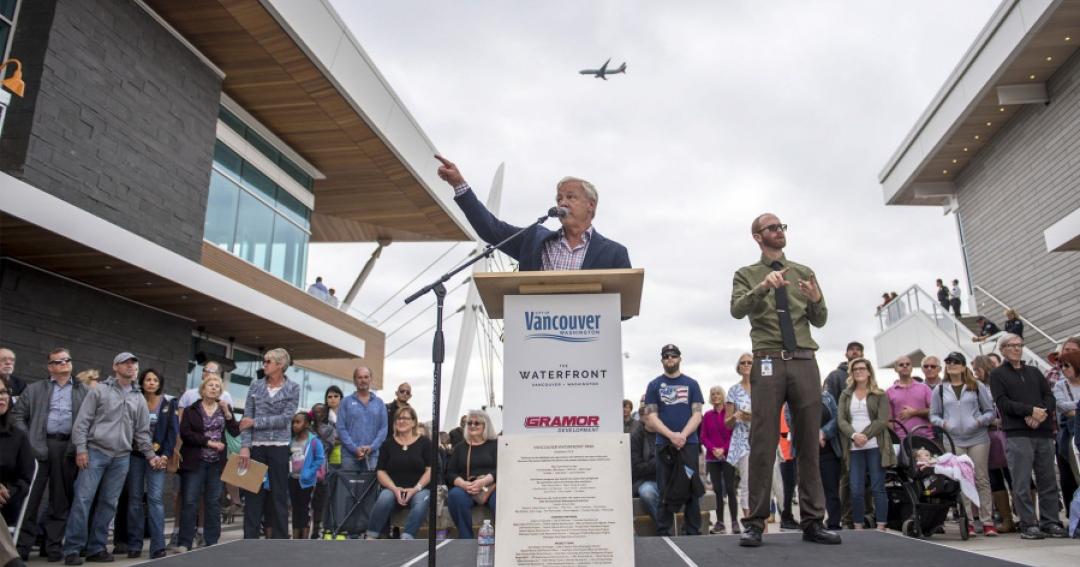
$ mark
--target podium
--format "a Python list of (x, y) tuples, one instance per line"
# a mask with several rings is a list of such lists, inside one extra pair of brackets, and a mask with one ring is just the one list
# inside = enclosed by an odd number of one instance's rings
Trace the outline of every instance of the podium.
[(623, 394), (621, 321), (639, 313), (644, 271), (637, 269), (549, 272), (477, 273), (473, 281), (490, 317), (504, 319), (503, 431), (499, 441), (496, 565), (531, 565), (634, 566), (633, 524), (629, 438), (623, 432), (622, 409)]

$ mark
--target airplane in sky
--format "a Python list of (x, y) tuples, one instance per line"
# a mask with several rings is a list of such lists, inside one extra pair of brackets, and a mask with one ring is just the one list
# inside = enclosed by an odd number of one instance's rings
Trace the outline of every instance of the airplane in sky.
[(596, 78), (600, 78), (607, 81), (606, 75), (619, 74), (625, 74), (627, 66), (625, 62), (620, 65), (616, 70), (608, 70), (608, 66), (611, 60), (610, 57), (600, 69), (588, 69), (579, 71), (579, 74), (586, 75), (592, 75)]

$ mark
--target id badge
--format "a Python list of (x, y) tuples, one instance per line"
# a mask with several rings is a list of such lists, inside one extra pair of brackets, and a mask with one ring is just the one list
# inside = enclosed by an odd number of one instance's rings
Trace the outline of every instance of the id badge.
[(760, 372), (761, 376), (768, 377), (773, 376), (773, 367), (772, 362), (770, 358), (766, 358), (761, 360), (760, 365)]

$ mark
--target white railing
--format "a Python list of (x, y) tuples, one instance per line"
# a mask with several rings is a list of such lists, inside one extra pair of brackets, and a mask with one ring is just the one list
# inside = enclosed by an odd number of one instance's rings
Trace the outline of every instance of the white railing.
[(938, 327), (958, 344), (971, 344), (975, 336), (966, 326), (938, 303), (936, 299), (915, 283), (889, 303), (879, 308), (876, 314), (879, 321), (879, 326), (882, 331), (903, 319), (913, 312), (920, 311), (927, 315)]
[[(1043, 331), (1026, 318), (1018, 314), (1019, 320), (1023, 322), (1026, 329), (1030, 329), (1039, 334), (1052, 344), (1055, 349), (1062, 343)], [(980, 292), (992, 301), (1000, 306), (1005, 310), (1013, 309), (997, 298), (979, 285), (974, 286), (975, 291)]]
[[(954, 341), (957, 352), (969, 352), (976, 351), (980, 354), (1000, 353), (997, 343), (1004, 333), (998, 333), (978, 342), (976, 335), (947, 309), (943, 308), (933, 296), (916, 284), (908, 288), (889, 303), (879, 308), (876, 313), (881, 331), (885, 331), (891, 326), (898, 323), (917, 311), (921, 312), (931, 319), (938, 328)], [(1044, 373), (1050, 370), (1051, 366), (1031, 349), (1024, 347), (1022, 358), (1026, 363), (1036, 366)]]

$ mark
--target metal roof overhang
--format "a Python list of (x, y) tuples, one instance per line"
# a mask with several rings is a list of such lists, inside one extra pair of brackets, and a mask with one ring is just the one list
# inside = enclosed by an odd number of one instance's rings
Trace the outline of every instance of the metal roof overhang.
[(150, 10), (224, 74), (223, 91), (327, 177), (314, 181), (315, 204), (312, 219), (312, 242), (473, 240), (472, 232), (452, 199), (452, 193), (435, 175), (437, 151), (327, 1), (265, 0), (143, 0)]
[(1004, 0), (934, 99), (879, 175), (886, 205), (948, 205), (955, 192), (954, 181), (977, 154), (1025, 104), (1045, 102), (1046, 80), (1074, 54), (1080, 42), (1080, 0)]
[[(222, 337), (233, 337), (238, 343), (253, 347), (287, 346), (294, 359), (353, 359), (373, 354), (382, 359), (381, 344), (371, 344), (362, 337), (369, 336), (371, 343), (380, 343), (382, 333), (355, 320), (353, 330), (326, 322), (337, 310), (312, 298), (314, 308), (306, 305), (302, 309), (255, 291), (250, 287), (115, 225), (9, 175), (0, 174), (0, 255), (172, 315), (190, 320), (193, 328), (203, 327), (209, 333)], [(370, 354), (372, 346), (380, 352)]]

